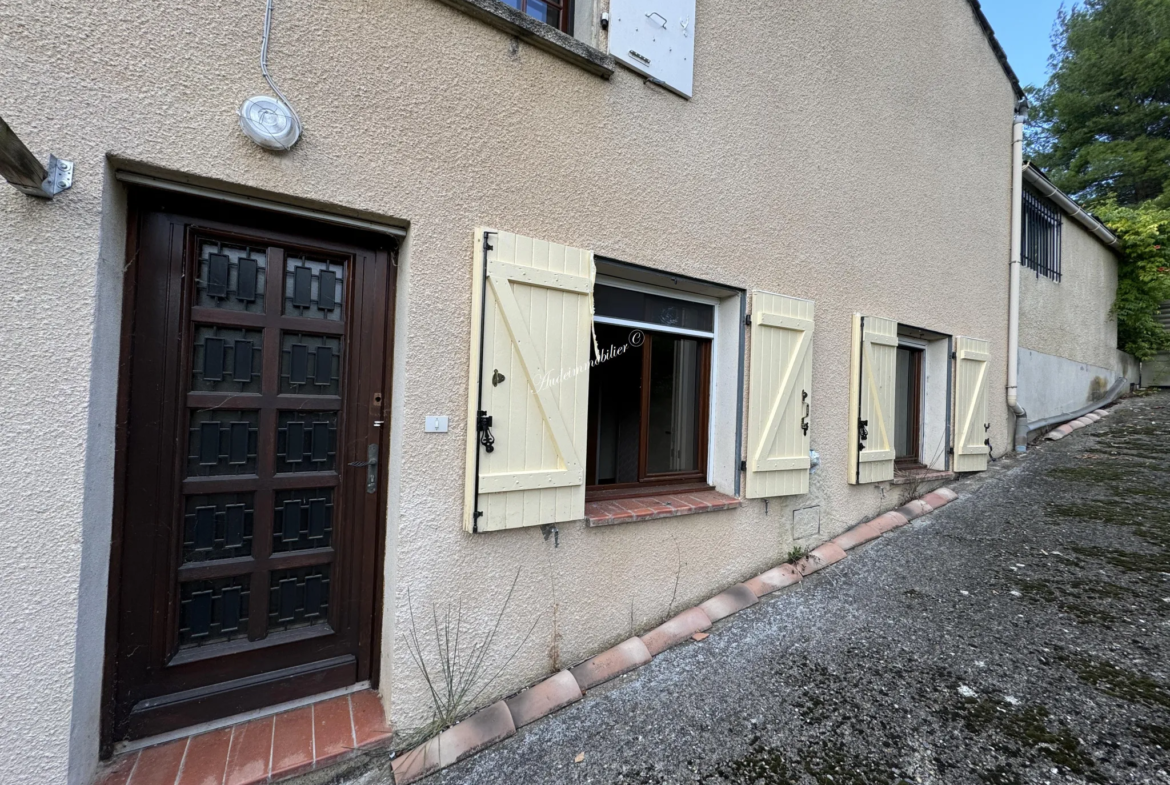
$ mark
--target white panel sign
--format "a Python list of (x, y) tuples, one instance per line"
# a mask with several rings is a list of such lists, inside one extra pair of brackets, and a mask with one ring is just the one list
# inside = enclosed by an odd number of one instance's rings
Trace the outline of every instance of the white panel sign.
[(609, 51), (616, 59), (636, 71), (662, 83), (665, 87), (688, 98), (692, 95), (693, 75), (695, 0), (610, 0)]

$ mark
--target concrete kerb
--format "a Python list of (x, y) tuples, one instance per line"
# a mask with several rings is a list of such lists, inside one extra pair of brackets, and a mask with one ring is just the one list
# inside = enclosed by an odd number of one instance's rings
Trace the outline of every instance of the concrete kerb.
[(757, 602), (760, 597), (801, 582), (804, 576), (824, 569), (848, 557), (846, 551), (872, 541), (959, 498), (950, 488), (940, 488), (900, 508), (859, 524), (814, 549), (794, 564), (781, 564), (753, 578), (733, 586), (697, 606), (687, 609), (645, 634), (627, 640), (567, 670), (559, 672), (507, 698), (494, 703), (416, 747), (396, 756), (392, 763), (396, 785), (408, 785), (463, 760), (515, 734), (517, 729), (543, 718), (582, 699), (587, 690), (644, 666), (659, 654)]

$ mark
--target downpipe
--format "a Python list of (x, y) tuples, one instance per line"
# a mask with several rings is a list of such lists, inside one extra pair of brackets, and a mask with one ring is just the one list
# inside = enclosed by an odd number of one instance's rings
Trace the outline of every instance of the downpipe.
[(1023, 144), (1023, 127), (1027, 117), (1027, 104), (1022, 99), (1017, 108), (1012, 131), (1011, 249), (1009, 272), (1009, 296), (1006, 404), (1015, 417), (1013, 441), (1015, 452), (1026, 452), (1029, 428), (1026, 413), (1018, 401), (1019, 312), (1020, 272), (1022, 249)]

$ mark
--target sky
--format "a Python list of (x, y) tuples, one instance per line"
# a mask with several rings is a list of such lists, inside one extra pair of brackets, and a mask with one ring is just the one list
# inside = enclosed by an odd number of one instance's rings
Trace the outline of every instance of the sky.
[(1047, 79), (1048, 73), (1047, 60), (1052, 51), (1050, 35), (1062, 0), (980, 0), (982, 8), (1022, 85), (1042, 85)]

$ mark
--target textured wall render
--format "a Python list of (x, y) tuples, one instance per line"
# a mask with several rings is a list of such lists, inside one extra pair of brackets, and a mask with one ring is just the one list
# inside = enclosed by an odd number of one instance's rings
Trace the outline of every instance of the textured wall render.
[[(96, 656), (77, 649), (79, 593), (105, 592), (102, 511), (109, 432), (96, 427), (111, 394), (110, 333), (98, 327), (121, 275), (101, 254), (118, 245), (101, 231), (105, 157), (411, 221), (409, 264), (402, 266), (400, 322), (391, 535), (382, 686), (399, 728), (426, 717), (426, 693), (404, 647), (407, 586), (418, 609), (462, 600), (476, 630), (485, 630), (515, 574), (521, 577), (503, 627), (504, 640), (517, 640), (535, 619), (537, 628), (494, 691), (504, 692), (659, 620), (671, 607), (691, 603), (778, 560), (791, 544), (792, 509), (820, 504), (825, 537), (898, 502), (897, 488), (845, 485), (849, 319), (853, 310), (992, 342), (992, 442), (1010, 442), (1003, 404), (1012, 91), (964, 1), (748, 3), (732, 15), (698, 4), (695, 99), (686, 102), (621, 69), (607, 83), (432, 0), (279, 1), (270, 64), (306, 123), (303, 141), (286, 156), (262, 152), (238, 133), (234, 109), (264, 86), (256, 67), (263, 3), (160, 4), (138, 0), (12, 0), (0, 7), (0, 112), (42, 159), (51, 151), (77, 162), (75, 188), (48, 205), (0, 188), (1, 335), (0, 472), (8, 497), (0, 527), (0, 591), (25, 599), (0, 609), (8, 635), (0, 653), (5, 705), (0, 781), (59, 782), (66, 778), (71, 723), (77, 728), (71, 779), (81, 781), (94, 754)], [(598, 254), (748, 289), (759, 288), (817, 301), (811, 443), (824, 459), (808, 497), (688, 518), (598, 529), (563, 524), (558, 549), (536, 529), (468, 536), (460, 527), (472, 228), (485, 224), (595, 250)], [(450, 414), (450, 434), (423, 434), (426, 414)], [(87, 697), (73, 702), (74, 656)]]

